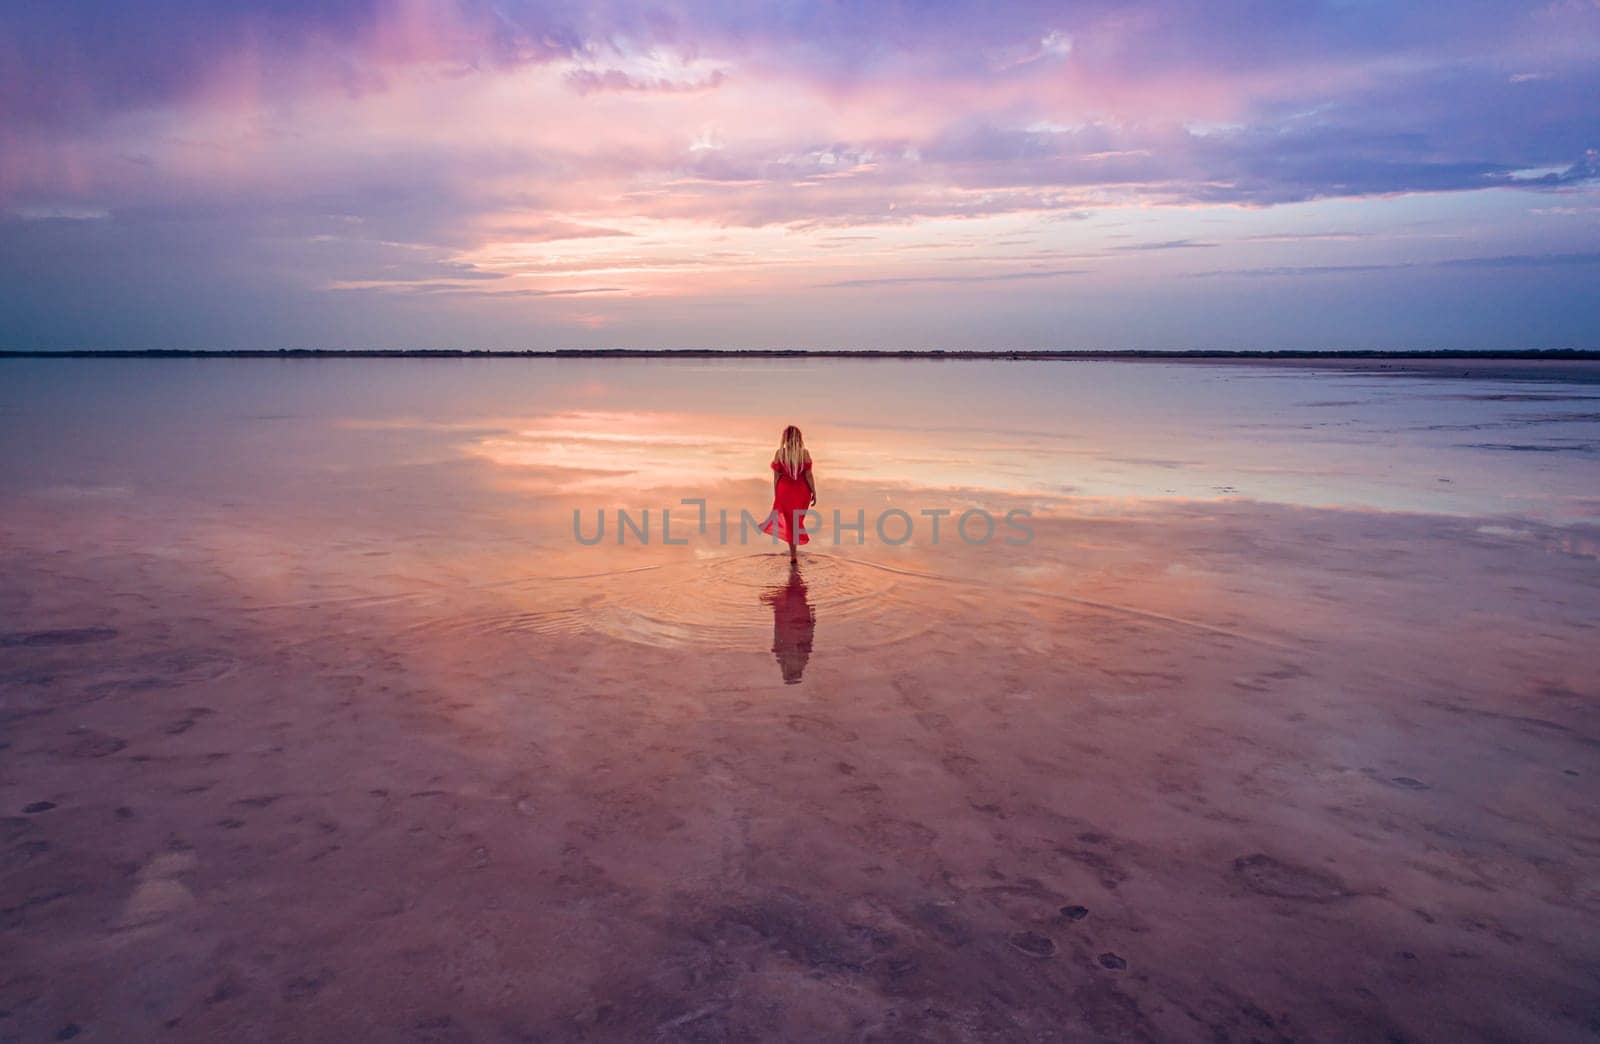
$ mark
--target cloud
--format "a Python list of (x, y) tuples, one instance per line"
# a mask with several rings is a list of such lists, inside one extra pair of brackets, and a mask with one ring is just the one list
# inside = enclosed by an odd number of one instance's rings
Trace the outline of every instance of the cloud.
[(42, 206), (13, 208), (12, 216), (25, 221), (38, 221), (61, 220), (71, 221), (104, 220), (110, 216), (110, 211), (103, 208), (66, 206), (62, 207)]
[[(1059, 23), (1045, 4), (949, 5), (919, 20), (902, 4), (797, 11), (674, 3), (665, 5), (346, 0), (261, 5), (154, 0), (150, 7), (93, 4), (32, 6), (0, 28), (0, 56), (16, 59), (0, 89), (0, 115), (17, 116), (0, 169), (0, 200), (27, 205), (105, 205), (83, 197), (140, 182), (128, 164), (145, 164), (145, 181), (208, 166), (193, 145), (182, 155), (170, 123), (218, 109), (217, 126), (189, 136), (238, 154), (241, 146), (307, 168), (280, 176), (332, 184), (341, 163), (371, 168), (377, 144), (389, 171), (438, 169), (451, 188), (520, 176), (569, 189), (573, 179), (658, 186), (676, 177), (751, 185), (773, 200), (756, 204), (743, 192), (728, 220), (861, 220), (863, 208), (889, 221), (947, 213), (953, 190), (1011, 193), (965, 204), (968, 213), (1058, 208), (1028, 201), (1094, 191), (1096, 205), (1276, 204), (1323, 198), (1474, 190), (1501, 185), (1558, 188), (1600, 177), (1591, 149), (1600, 134), (1597, 63), (1561, 57), (1564, 49), (1600, 43), (1600, 16), (1534, 14), (1507, 2), (1450, 17), (1329, 3), (1227, 23), (1171, 2), (1087, 3)], [(794, 198), (795, 185), (845, 177), (861, 181), (877, 199), (824, 213), (839, 197)], [(995, 82), (987, 54), (1008, 46), (1072, 63), (1027, 62), (1026, 79)], [(1542, 56), (1538, 81), (1508, 82), (1503, 63), (1523, 53)], [(118, 115), (155, 108), (176, 113), (160, 133)], [(349, 128), (312, 146), (312, 133), (336, 106)], [(569, 97), (539, 89), (541, 68)], [(389, 124), (360, 121), (363, 108), (385, 113)], [(1499, 41), (1494, 62), (1473, 56)], [(66, 186), (71, 199), (39, 199)]]
[(589, 287), (550, 289), (520, 288), (487, 290), (440, 282), (407, 283), (337, 286), (332, 288), (336, 293), (355, 294), (398, 294), (436, 296), (472, 297), (499, 299), (571, 297), (627, 293), (627, 287)]
[(1348, 231), (1328, 231), (1326, 232), (1288, 232), (1259, 234), (1240, 237), (1237, 242), (1280, 242), (1359, 241), (1373, 239), (1376, 233)]
[(1406, 264), (1373, 263), (1367, 264), (1292, 266), (1277, 266), (1216, 270), (1191, 273), (1193, 277), (1201, 278), (1218, 277), (1293, 277), (1311, 275), (1330, 275), (1384, 271), (1415, 266)]
[(1114, 246), (1113, 250), (1124, 251), (1159, 251), (1179, 249), (1210, 248), (1217, 246), (1215, 242), (1203, 242), (1185, 239), (1160, 242), (1152, 242)]
[(602, 70), (574, 70), (566, 75), (567, 82), (580, 94), (609, 91), (638, 92), (644, 93), (657, 92), (671, 93), (709, 90), (721, 86), (727, 75), (719, 70), (711, 73), (699, 80), (679, 81), (661, 78), (647, 79), (637, 77), (616, 69)]
[(1088, 274), (1086, 269), (1053, 269), (1048, 270), (984, 274), (936, 275), (850, 279), (817, 284), (819, 288), (861, 288), (894, 285), (987, 283), (1047, 279)]
[(1449, 268), (1454, 267), (1509, 268), (1564, 266), (1585, 266), (1600, 265), (1600, 252), (1576, 252), (1572, 253), (1557, 253), (1510, 255), (1453, 259), (1434, 263), (1439, 267)]
[(1600, 252), (1572, 252), (1474, 257), (1429, 261), (1333, 265), (1283, 266), (1205, 271), (1192, 273), (1196, 277), (1266, 277), (1332, 275), (1413, 269), (1448, 269), (1452, 268), (1495, 269), (1600, 266)]
[(11, 74), (0, 80), (0, 118), (21, 123), (79, 127), (110, 113), (242, 93), (292, 95), (311, 89), (358, 93), (384, 90), (387, 70), (430, 64), (460, 73), (569, 56), (581, 47), (581, 26), (553, 5), (517, 4), (514, 16), (492, 3), (370, 0), (146, 0), (134, 5), (111, 0), (85, 0), (68, 4), (32, 4), (12, 12), (0, 27), (0, 67)]
[(522, 243), (543, 243), (585, 239), (631, 237), (631, 233), (617, 229), (558, 220), (538, 220), (534, 221), (513, 221), (494, 224), (483, 231), (487, 234), (502, 240), (511, 240)]
[[(106, 287), (105, 330), (116, 307), (184, 324), (198, 279), (238, 308), (240, 326), (356, 313), (306, 306), (333, 285), (391, 286), (384, 308), (477, 295), (539, 299), (507, 276), (583, 279), (676, 323), (689, 297), (732, 292), (798, 295), (823, 287), (896, 285), (934, 297), (940, 285), (1039, 279), (1021, 232), (1068, 256), (1116, 257), (1117, 278), (1132, 279), (1225, 259), (1217, 274), (1371, 273), (1412, 264), (1397, 255), (1403, 197), (1433, 215), (1435, 235), (1472, 234), (1482, 256), (1455, 267), (1581, 269), (1588, 261), (1510, 261), (1582, 250), (1575, 227), (1600, 181), (1600, 5), (1487, 0), (1468, 5), (1156, 0), (810, 4), (676, 0), (152, 0), (142, 3), (18, 4), (0, 24), (0, 265), (42, 302), (27, 313), (47, 328), (50, 302), (66, 325), (74, 286)], [(965, 235), (961, 275), (898, 267), (918, 237), (941, 249)], [(1539, 196), (1561, 202), (1540, 216), (1550, 254), (1539, 255), (1507, 225)], [(881, 252), (843, 267), (834, 233), (868, 228), (886, 239)], [(1113, 218), (1139, 226), (1120, 244), (1105, 232)], [(1300, 219), (1297, 212), (1334, 199), (1350, 206)]]
[(1023, 55), (1002, 63), (1002, 69), (1016, 69), (1041, 61), (1064, 58), (1072, 53), (1072, 36), (1056, 30), (1050, 30), (1038, 42)]

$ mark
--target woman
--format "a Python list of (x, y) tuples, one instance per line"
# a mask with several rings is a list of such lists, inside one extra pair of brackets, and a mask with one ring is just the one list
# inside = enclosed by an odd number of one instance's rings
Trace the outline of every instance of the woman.
[(774, 486), (774, 501), (772, 511), (762, 528), (763, 532), (770, 534), (774, 531), (788, 543), (791, 561), (797, 561), (797, 544), (809, 543), (809, 537), (804, 528), (804, 512), (817, 501), (810, 454), (805, 448), (800, 428), (790, 425), (784, 431), (778, 448), (771, 463)]

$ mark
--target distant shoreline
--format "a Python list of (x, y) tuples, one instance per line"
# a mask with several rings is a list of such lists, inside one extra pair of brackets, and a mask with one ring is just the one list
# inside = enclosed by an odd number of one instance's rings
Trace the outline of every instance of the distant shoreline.
[(0, 350), (0, 358), (96, 359), (101, 358), (177, 359), (188, 358), (252, 359), (803, 359), (807, 358), (1020, 361), (1089, 360), (1112, 361), (1377, 361), (1410, 362), (1437, 360), (1464, 362), (1513, 361), (1529, 362), (1600, 361), (1600, 349), (1443, 350), (1003, 350), (709, 349), (573, 349), (547, 350), (401, 349), (292, 349), (260, 350), (120, 349), (101, 350), (75, 349), (71, 350)]

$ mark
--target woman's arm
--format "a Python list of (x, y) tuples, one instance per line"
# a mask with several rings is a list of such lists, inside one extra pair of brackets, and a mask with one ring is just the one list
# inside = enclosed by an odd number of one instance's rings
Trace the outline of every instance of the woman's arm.
[(810, 503), (813, 507), (817, 502), (817, 495), (816, 486), (814, 478), (814, 469), (810, 467), (806, 467), (803, 474), (811, 495)]

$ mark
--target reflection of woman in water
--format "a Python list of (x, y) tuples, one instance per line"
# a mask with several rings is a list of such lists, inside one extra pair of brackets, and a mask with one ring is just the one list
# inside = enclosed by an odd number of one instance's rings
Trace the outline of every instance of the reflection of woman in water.
[(791, 561), (797, 558), (796, 545), (809, 543), (809, 537), (804, 528), (804, 512), (816, 503), (816, 492), (810, 455), (804, 445), (800, 428), (790, 425), (784, 430), (780, 444), (771, 463), (774, 486), (774, 502), (772, 512), (761, 530), (767, 534), (775, 532), (788, 543)]
[(794, 684), (799, 682), (811, 653), (815, 626), (815, 615), (807, 597), (806, 587), (797, 564), (791, 562), (787, 584), (769, 589), (763, 596), (763, 600), (773, 606), (774, 632), (772, 650), (778, 662), (785, 684)]

